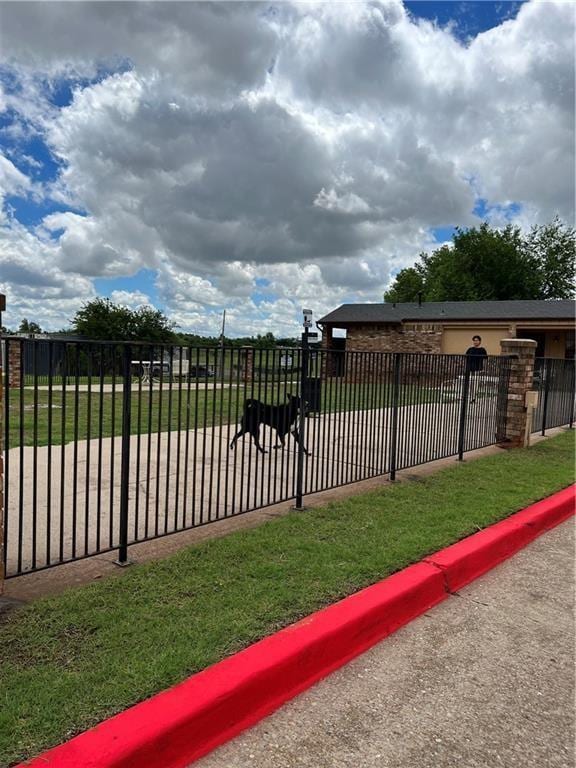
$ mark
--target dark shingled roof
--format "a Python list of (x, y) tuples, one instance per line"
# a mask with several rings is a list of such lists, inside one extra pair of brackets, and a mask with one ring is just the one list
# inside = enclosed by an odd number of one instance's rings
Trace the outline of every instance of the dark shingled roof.
[(331, 324), (374, 323), (400, 323), (404, 321), (483, 320), (571, 320), (575, 319), (576, 302), (570, 299), (545, 301), (541, 300), (448, 302), (424, 302), (419, 306), (418, 302), (411, 303), (345, 304), (323, 317), (318, 322)]

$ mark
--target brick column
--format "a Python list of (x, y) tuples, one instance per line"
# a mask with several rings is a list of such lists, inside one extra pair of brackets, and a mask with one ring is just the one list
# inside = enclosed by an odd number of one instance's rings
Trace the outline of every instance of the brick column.
[(254, 348), (247, 346), (245, 347), (241, 347), (242, 371), (242, 378), (245, 383), (251, 382), (253, 380), (254, 372)]
[(322, 330), (322, 340), (321, 344), (322, 352), (322, 358), (321, 377), (324, 381), (327, 378), (333, 377), (336, 373), (336, 366), (333, 349), (333, 330), (332, 326), (324, 326)]
[[(3, 446), (2, 442), (3, 438), (4, 430), (3, 420), (4, 416), (3, 403), (3, 393), (2, 389), (3, 385), (3, 354), (0, 352), (0, 595), (2, 594), (4, 581), (4, 530), (4, 504), (3, 489), (4, 485), (3, 480)], [(5, 296), (0, 294), (0, 350), (2, 350), (1, 339), (1, 314), (5, 309)]]
[(21, 354), (22, 350), (22, 343), (20, 339), (9, 339), (6, 340), (8, 359), (8, 386), (11, 388), (18, 388), (21, 386), (22, 366)]
[(506, 415), (506, 434), (503, 443), (506, 447), (522, 447), (528, 445), (528, 410), (526, 406), (526, 392), (533, 389), (534, 361), (537, 342), (532, 340), (515, 338), (501, 340), (501, 355), (510, 357), (510, 375), (507, 400)]

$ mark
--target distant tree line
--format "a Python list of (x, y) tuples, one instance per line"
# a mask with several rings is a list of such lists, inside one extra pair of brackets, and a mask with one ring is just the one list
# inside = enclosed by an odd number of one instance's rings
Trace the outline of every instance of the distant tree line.
[[(74, 317), (69, 328), (56, 333), (77, 336), (87, 339), (105, 341), (134, 341), (205, 347), (213, 347), (223, 344), (228, 347), (252, 346), (257, 348), (292, 347), (298, 346), (298, 341), (293, 338), (277, 338), (271, 333), (250, 337), (232, 338), (217, 336), (204, 336), (197, 334), (177, 332), (174, 325), (162, 311), (146, 306), (135, 309), (116, 304), (107, 298), (100, 297), (84, 304)], [(15, 332), (23, 334), (42, 334), (41, 326), (24, 318)], [(2, 333), (14, 333), (10, 329), (2, 327)]]
[(416, 302), (420, 296), (425, 301), (457, 301), (555, 299), (573, 298), (575, 294), (575, 230), (556, 217), (551, 223), (534, 227), (524, 236), (519, 228), (509, 225), (502, 230), (495, 229), (484, 223), (477, 228), (457, 229), (452, 245), (444, 245), (431, 253), (421, 253), (415, 266), (402, 269), (384, 295), (385, 302)]

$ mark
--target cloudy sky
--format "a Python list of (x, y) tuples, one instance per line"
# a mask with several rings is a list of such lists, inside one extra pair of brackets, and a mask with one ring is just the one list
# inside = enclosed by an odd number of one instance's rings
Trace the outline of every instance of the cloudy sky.
[(525, 227), (557, 215), (574, 222), (574, 4), (570, 2), (362, 2), (230, 2), (0, 2), (0, 291), (8, 296), (4, 324), (15, 328), (24, 316), (51, 330), (65, 327), (81, 304), (101, 294), (133, 307), (148, 303), (162, 309), (182, 330), (217, 335), (225, 307), (229, 336), (256, 333), (298, 334), (301, 306), (313, 307), (316, 318), (344, 302), (378, 301), (397, 271), (451, 236), (454, 226), (513, 221)]

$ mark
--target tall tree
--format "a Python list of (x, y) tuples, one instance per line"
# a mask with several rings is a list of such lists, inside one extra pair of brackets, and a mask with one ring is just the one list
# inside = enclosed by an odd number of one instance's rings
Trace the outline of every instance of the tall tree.
[(98, 298), (85, 304), (76, 314), (72, 321), (72, 332), (87, 338), (96, 340), (169, 342), (174, 340), (173, 325), (161, 311), (148, 307), (142, 307), (137, 310), (132, 310), (127, 307), (115, 304), (107, 298)]
[(574, 295), (574, 230), (566, 227), (558, 218), (552, 224), (533, 228), (529, 235), (523, 236), (520, 228), (509, 225), (502, 230), (491, 228), (486, 222), (478, 227), (465, 230), (457, 229), (451, 245), (444, 245), (431, 254), (422, 253), (415, 265), (399, 272), (392, 286), (384, 295), (385, 302), (416, 301), (419, 291), (426, 301), (462, 301), (566, 298)]
[[(413, 267), (409, 267), (399, 271), (391, 288), (385, 294), (385, 301), (389, 303), (400, 302), (413, 302), (418, 300), (419, 292), (424, 296), (425, 288), (422, 265), (416, 265)], [(421, 259), (424, 254), (420, 254)]]
[(564, 224), (558, 216), (551, 223), (533, 227), (525, 241), (525, 246), (530, 257), (534, 259), (539, 278), (540, 292), (539, 298), (546, 299), (571, 298), (575, 297), (575, 284), (576, 230)]
[(18, 332), (24, 334), (37, 334), (42, 332), (41, 328), (39, 324), (33, 321), (23, 318), (18, 328)]
[(427, 273), (426, 280), (426, 297), (432, 301), (466, 301), (527, 299), (538, 298), (538, 282), (529, 255), (524, 249), (520, 229), (510, 225), (501, 231), (490, 228), (486, 222), (479, 227), (463, 230), (458, 229), (454, 237), (452, 248), (445, 246), (424, 259)]

